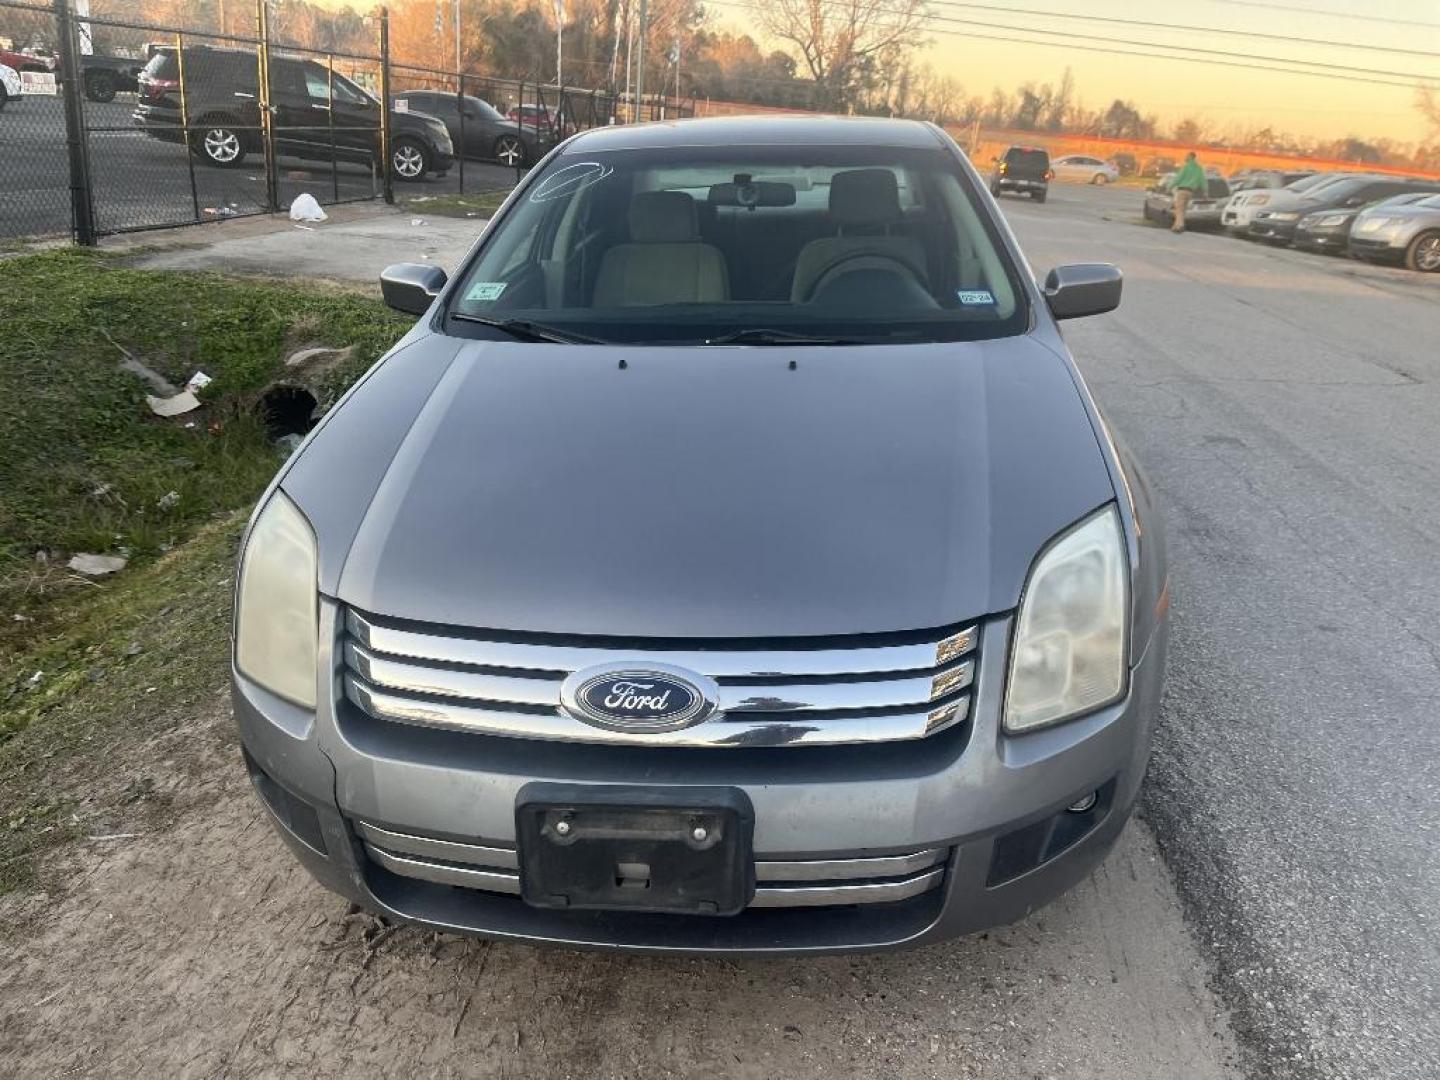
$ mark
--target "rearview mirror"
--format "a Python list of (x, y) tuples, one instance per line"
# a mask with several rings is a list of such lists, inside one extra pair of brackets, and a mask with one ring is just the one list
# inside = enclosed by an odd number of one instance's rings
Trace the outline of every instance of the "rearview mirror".
[(746, 207), (752, 210), (757, 207), (783, 207), (795, 205), (796, 191), (794, 186), (787, 183), (767, 181), (745, 181), (739, 183), (729, 182), (712, 185), (709, 190), (707, 201), (713, 205)]
[(389, 307), (408, 314), (423, 315), (447, 282), (447, 274), (440, 267), (424, 264), (402, 263), (389, 266), (383, 270), (380, 279), (383, 299)]
[(1049, 307), (1056, 320), (1076, 318), (1105, 313), (1118, 307), (1122, 294), (1123, 274), (1114, 264), (1066, 264), (1050, 270), (1042, 290)]

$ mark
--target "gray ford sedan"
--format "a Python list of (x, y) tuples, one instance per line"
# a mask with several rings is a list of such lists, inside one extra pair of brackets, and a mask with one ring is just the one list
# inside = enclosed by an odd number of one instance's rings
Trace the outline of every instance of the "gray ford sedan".
[(234, 626), (234, 701), (248, 770), (283, 839), (320, 882), (368, 910), (426, 927), (495, 937), (633, 950), (756, 953), (868, 950), (932, 941), (1018, 919), (1081, 880), (1112, 846), (1138, 797), (1161, 692), (1168, 590), (1161, 530), (1144, 477), (1097, 412), (1056, 321), (1107, 312), (1120, 301), (1121, 274), (1107, 264), (1059, 266), (1038, 284), (979, 177), (945, 132), (917, 122), (798, 117), (710, 120), (599, 129), (562, 143), (516, 189), (452, 279), (434, 266), (396, 265), (381, 280), (386, 300), (419, 321), (313, 431), (261, 500), (242, 547)]

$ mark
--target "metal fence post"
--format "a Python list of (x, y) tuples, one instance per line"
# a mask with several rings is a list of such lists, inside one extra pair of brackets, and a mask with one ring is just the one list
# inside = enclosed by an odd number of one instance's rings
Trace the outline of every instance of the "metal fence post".
[(83, 101), (83, 80), (76, 28), (68, 0), (54, 0), (60, 64), (70, 183), (73, 235), (76, 242), (84, 246), (95, 246), (96, 236)]
[(390, 66), (388, 9), (382, 6), (379, 10), (380, 30), (380, 94), (381, 152), (382, 186), (384, 201), (388, 204), (394, 205), (393, 180), (390, 167), (392, 155), (390, 112), (391, 105), (390, 92)]
[(268, 0), (257, 0), (257, 38), (258, 103), (265, 168), (267, 210), (271, 212), (279, 212), (278, 166), (274, 137), (269, 61)]

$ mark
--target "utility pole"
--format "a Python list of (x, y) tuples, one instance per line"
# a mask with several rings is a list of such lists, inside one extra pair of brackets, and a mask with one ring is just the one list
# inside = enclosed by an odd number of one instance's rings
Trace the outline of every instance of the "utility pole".
[(639, 21), (639, 37), (637, 55), (636, 95), (636, 105), (637, 109), (643, 108), (645, 57), (645, 50), (648, 14), (648, 0), (640, 0)]
[(454, 11), (455, 52), (457, 79), (462, 68), (461, 53), (461, 29), (460, 0), (455, 0)]
[(565, 15), (564, 0), (554, 0), (554, 9), (557, 27), (556, 34), (556, 83), (557, 87), (563, 86), (563, 31)]

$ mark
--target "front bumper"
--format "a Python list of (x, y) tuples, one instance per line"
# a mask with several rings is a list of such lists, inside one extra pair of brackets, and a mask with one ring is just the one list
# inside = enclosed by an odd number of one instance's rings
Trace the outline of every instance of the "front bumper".
[(1352, 234), (1349, 240), (1349, 251), (1358, 257), (1372, 261), (1398, 263), (1402, 262), (1406, 248), (1404, 244), (1397, 244), (1389, 238), (1361, 237)]
[[(569, 945), (655, 952), (788, 953), (863, 951), (926, 943), (1015, 921), (1069, 889), (1103, 860), (1133, 808), (1146, 765), (1163, 675), (1165, 640), (1163, 625), (1134, 669), (1127, 698), (1075, 721), (1019, 738), (1001, 736), (999, 724), (1011, 620), (999, 617), (984, 624), (972, 715), (963, 725), (919, 741), (853, 747), (643, 750), (486, 737), (376, 722), (359, 714), (342, 696), (338, 659), (323, 658), (336, 674), (316, 715), (303, 712), (236, 675), (233, 685), (235, 711), (252, 776), (285, 841), (320, 883), (367, 909), (432, 929)], [(684, 788), (726, 786), (742, 790), (753, 806), (756, 867), (793, 861), (899, 857), (940, 849), (932, 888), (886, 902), (804, 907), (752, 907), (729, 918), (532, 908), (515, 895), (412, 876), (364, 841), (396, 835), (441, 851), (483, 845), (514, 855), (516, 797), (534, 781)], [(339, 612), (326, 602), (321, 636), (335, 637)], [(1071, 815), (1065, 808), (1098, 791), (1095, 810)]]
[(1310, 229), (1297, 226), (1292, 235), (1292, 245), (1303, 250), (1340, 253), (1346, 252), (1349, 230), (1348, 226), (1320, 229)]
[(1248, 235), (1253, 238), (1278, 243), (1288, 243), (1292, 241), (1297, 229), (1297, 221), (1278, 221), (1257, 216), (1251, 223), (1248, 230)]

